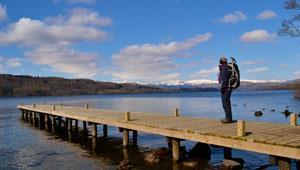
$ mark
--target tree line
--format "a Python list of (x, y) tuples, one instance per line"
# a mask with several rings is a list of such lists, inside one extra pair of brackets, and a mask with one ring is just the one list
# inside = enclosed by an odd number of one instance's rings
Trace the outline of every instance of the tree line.
[(152, 86), (141, 85), (133, 83), (119, 83), (103, 82), (95, 81), (87, 79), (67, 79), (55, 77), (43, 77), (21, 76), (10, 75), (4, 74), (0, 74), (0, 96), (50, 96), (73, 95), (78, 95), (99, 94), (134, 93), (141, 93), (162, 92), (166, 92), (171, 90), (169, 89)]

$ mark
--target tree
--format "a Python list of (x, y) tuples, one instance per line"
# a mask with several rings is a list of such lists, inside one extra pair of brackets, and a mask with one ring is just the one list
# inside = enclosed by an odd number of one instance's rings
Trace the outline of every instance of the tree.
[[(284, 8), (288, 10), (298, 11), (288, 19), (284, 19), (282, 22), (281, 28), (278, 30), (278, 34), (282, 36), (299, 37), (300, 37), (300, 13), (296, 13), (300, 10), (300, 4), (299, 0), (285, 0), (284, 3)], [(298, 82), (297, 82), (291, 87), (295, 92), (295, 96), (296, 98), (300, 98), (300, 83)]]
[[(297, 13), (293, 15), (288, 19), (284, 19), (282, 22), (282, 25), (278, 32), (279, 35), (281, 35), (295, 37), (300, 37), (300, 13)], [(300, 10), (300, 4), (299, 0), (285, 0), (284, 4), (284, 8), (285, 8), (288, 10), (293, 10), (297, 11)]]

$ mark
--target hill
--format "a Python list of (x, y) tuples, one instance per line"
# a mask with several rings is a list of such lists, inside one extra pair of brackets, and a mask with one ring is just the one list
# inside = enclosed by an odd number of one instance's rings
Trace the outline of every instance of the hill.
[(76, 95), (99, 94), (134, 93), (142, 93), (163, 92), (167, 92), (171, 90), (163, 88), (158, 87), (141, 85), (132, 83), (119, 83), (103, 82), (95, 81), (87, 79), (67, 79), (55, 77), (43, 77), (21, 76), (2, 74), (0, 74), (0, 96), (45, 96), (68, 95)]
[(59, 96), (78, 95), (101, 94), (114, 94), (137, 93), (150, 93), (173, 92), (187, 92), (210, 91), (215, 91), (218, 89), (212, 88), (201, 88), (197, 87), (193, 88), (182, 88), (184, 87), (175, 88), (163, 87), (155, 85), (142, 85), (134, 83), (120, 83), (104, 82), (96, 81), (88, 79), (68, 79), (56, 77), (35, 77), (23, 75), (16, 75), (0, 74), (0, 96)]

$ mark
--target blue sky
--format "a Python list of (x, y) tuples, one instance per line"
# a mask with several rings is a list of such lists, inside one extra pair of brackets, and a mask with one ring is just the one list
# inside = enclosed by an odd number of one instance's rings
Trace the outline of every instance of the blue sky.
[(236, 0), (208, 0), (204, 1), (188, 0), (166, 0), (162, 1), (136, 0), (126, 1), (104, 0), (0, 0), (0, 72), (10, 74), (22, 74), (38, 76), (57, 76), (69, 78), (89, 78), (102, 81), (152, 83), (187, 81), (216, 80), (218, 60), (222, 56), (228, 57), (233, 56), (237, 59), (243, 80), (291, 80), (300, 77), (300, 43), (300, 38), (281, 37), (276, 34), (281, 24), (282, 19), (287, 18), (294, 13), (283, 8), (283, 0), (275, 0), (271, 2), (267, 0), (254, 0), (250, 1)]

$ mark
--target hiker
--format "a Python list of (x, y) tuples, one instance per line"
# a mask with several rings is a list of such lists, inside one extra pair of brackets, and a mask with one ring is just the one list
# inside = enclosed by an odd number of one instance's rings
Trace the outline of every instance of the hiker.
[(218, 80), (219, 80), (221, 95), (222, 101), (222, 105), (225, 112), (225, 119), (222, 119), (221, 122), (224, 123), (232, 123), (232, 116), (231, 101), (230, 99), (231, 95), (232, 89), (233, 88), (229, 87), (229, 82), (231, 75), (229, 69), (230, 71), (230, 67), (228, 65), (227, 58), (223, 57), (220, 58), (219, 73)]

